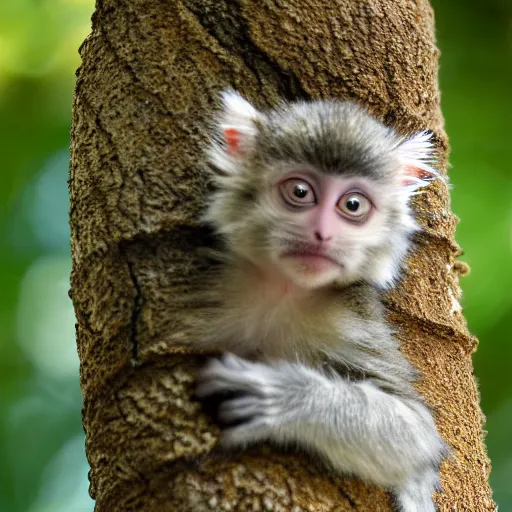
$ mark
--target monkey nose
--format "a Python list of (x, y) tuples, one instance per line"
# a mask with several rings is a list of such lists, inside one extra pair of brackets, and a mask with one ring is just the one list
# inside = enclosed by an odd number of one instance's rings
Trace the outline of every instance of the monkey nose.
[(320, 231), (316, 230), (314, 233), (315, 239), (321, 242), (326, 242), (331, 240), (332, 238), (332, 236), (328, 236), (326, 235), (321, 233)]

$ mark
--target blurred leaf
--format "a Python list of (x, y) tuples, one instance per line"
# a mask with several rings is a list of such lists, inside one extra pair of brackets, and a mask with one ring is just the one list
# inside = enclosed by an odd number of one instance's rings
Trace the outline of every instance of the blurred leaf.
[(34, 505), (30, 508), (29, 512), (67, 512), (71, 510), (75, 512), (92, 512), (95, 502), (88, 496), (88, 466), (85, 461), (84, 452), (84, 435), (74, 437), (66, 443), (50, 462), (44, 471), (40, 493)]
[[(80, 416), (80, 393), (77, 378), (56, 380), (45, 375), (30, 380), (26, 385), (22, 396), (7, 406), (2, 419), (2, 436), (0, 440), (0, 453), (2, 453), (2, 473), (0, 477), (1, 494), (11, 503), (5, 510), (12, 512), (19, 510), (26, 511), (36, 498), (41, 484), (41, 477), (46, 466), (67, 440), (81, 433)], [(75, 460), (75, 467), (82, 467), (85, 459), (81, 456)]]
[[(78, 65), (77, 49), (89, 31), (89, 25), (88, 16), (91, 11), (91, 2), (70, 2), (54, 0), (15, 0), (0, 3), (0, 81), (3, 75), (13, 75), (40, 76), (55, 71), (59, 68), (66, 68), (73, 62)], [(74, 58), (69, 59), (72, 53)]]
[(68, 296), (71, 262), (69, 257), (54, 257), (47, 256), (34, 262), (26, 274), (21, 284), (18, 311), (18, 337), (20, 346), (24, 351), (27, 357), (43, 375), (47, 379), (68, 377), (74, 380), (78, 377), (79, 362), (74, 338), (75, 330), (75, 318), (71, 301)]
[(43, 251), (52, 251), (68, 255), (70, 248), (70, 236), (68, 216), (69, 204), (67, 182), (69, 163), (69, 154), (67, 150), (61, 150), (47, 159), (40, 171), (21, 193), (18, 199), (11, 206), (12, 212), (9, 217), (5, 242), (9, 244), (12, 251), (17, 255), (28, 254), (36, 255)]

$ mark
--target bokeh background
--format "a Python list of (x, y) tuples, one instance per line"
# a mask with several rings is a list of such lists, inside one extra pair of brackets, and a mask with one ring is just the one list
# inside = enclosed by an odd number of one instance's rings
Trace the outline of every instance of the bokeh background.
[[(87, 468), (80, 417), (81, 402), (72, 305), (67, 295), (70, 269), (67, 186), (69, 133), (75, 69), (80, 65), (77, 49), (89, 31), (94, 0), (0, 0), (0, 512), (91, 512), (94, 504), (88, 496)], [(457, 238), (473, 271), (462, 280), (464, 310), (471, 329), (481, 341), (474, 359), (488, 430), (487, 444), (493, 465), (491, 483), (501, 511), (512, 511), (512, 326), (512, 171), (511, 167), (512, 131), (512, 0), (433, 0), (437, 21), (438, 42), (442, 52), (440, 76), (443, 108), (452, 145), (453, 210), (461, 217)]]

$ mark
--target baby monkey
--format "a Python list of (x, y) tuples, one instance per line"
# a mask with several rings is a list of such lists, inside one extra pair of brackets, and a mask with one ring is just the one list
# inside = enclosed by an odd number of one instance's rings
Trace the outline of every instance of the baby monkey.
[(220, 444), (230, 448), (241, 448), (254, 443), (268, 441), (280, 446), (297, 445), (320, 457), (332, 470), (357, 476), (391, 490), (401, 512), (435, 512), (432, 494), (439, 487), (438, 467), (448, 452), (429, 411), (413, 386), (417, 373), (400, 351), (381, 301), (381, 293), (399, 278), (412, 233), (419, 229), (408, 203), (411, 195), (440, 175), (432, 166), (431, 134), (425, 131), (404, 139), (354, 103), (335, 101), (296, 102), (261, 112), (232, 90), (222, 94), (223, 104), (210, 154), (216, 188), (205, 215), (225, 244), (215, 276), (203, 288), (205, 306), (195, 338), (203, 349), (224, 351), (222, 358), (213, 359), (200, 371), (197, 393), (202, 399), (220, 395), (219, 417), (224, 426)]

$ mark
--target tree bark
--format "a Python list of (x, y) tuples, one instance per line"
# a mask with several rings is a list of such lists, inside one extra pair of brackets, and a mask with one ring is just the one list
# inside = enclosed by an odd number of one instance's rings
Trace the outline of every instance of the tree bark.
[[(187, 301), (188, 279), (205, 269), (197, 249), (212, 242), (197, 220), (208, 192), (203, 146), (219, 89), (231, 85), (262, 108), (282, 99), (333, 97), (354, 100), (367, 106), (374, 115), (405, 133), (427, 128), (434, 130), (442, 168), (446, 168), (448, 146), (441, 113), (437, 74), (439, 52), (435, 46), (433, 12), (426, 0), (98, 0), (91, 34), (81, 48), (83, 62), (78, 74), (73, 116), (70, 190), (73, 268), (71, 293), (76, 312), (83, 398), (83, 416), (92, 495), (98, 512), (141, 511), (389, 511), (389, 498), (385, 492), (356, 479), (333, 476), (303, 453), (285, 453), (265, 446), (226, 455), (215, 448), (219, 430), (192, 397), (194, 373), (202, 358), (182, 348), (186, 330), (183, 310), (194, 306)], [(487, 480), (491, 468), (482, 441), (482, 417), (470, 359), (476, 345), (458, 308), (458, 247), (453, 240), (456, 220), (450, 210), (446, 186), (437, 182), (414, 201), (423, 229), (401, 285), (388, 296), (389, 316), (398, 328), (404, 352), (425, 377), (417, 386), (434, 412), (441, 433), (452, 448), (452, 458), (442, 465), (443, 492), (435, 498), (442, 511), (492, 511), (494, 506)]]

